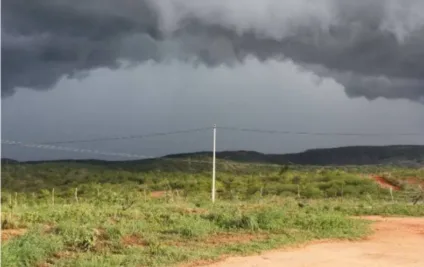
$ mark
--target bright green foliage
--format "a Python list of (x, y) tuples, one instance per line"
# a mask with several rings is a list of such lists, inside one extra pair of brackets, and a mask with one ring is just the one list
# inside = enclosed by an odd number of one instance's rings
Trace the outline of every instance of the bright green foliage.
[[(186, 162), (163, 162), (154, 162), (154, 165), (140, 165), (124, 162), (121, 167), (83, 163), (50, 163), (28, 164), (8, 164), (2, 168), (2, 190), (9, 192), (19, 192), (19, 198), (27, 202), (38, 202), (43, 200), (47, 203), (51, 201), (52, 188), (55, 189), (56, 202), (72, 203), (76, 201), (74, 188), (78, 188), (78, 201), (95, 198), (99, 202), (110, 202), (121, 205), (124, 209), (131, 205), (132, 200), (152, 191), (165, 190), (177, 190), (185, 196), (198, 196), (203, 194), (205, 198), (210, 193), (211, 181), (209, 166), (199, 163), (188, 168)], [(412, 178), (418, 182), (424, 182), (424, 169), (373, 166), (350, 167), (321, 167), (299, 166), (282, 167), (274, 165), (251, 165), (220, 161), (217, 167), (217, 191), (220, 198), (232, 200), (249, 199), (253, 197), (263, 197), (268, 195), (291, 196), (299, 196), (305, 198), (329, 198), (350, 197), (365, 198), (371, 195), (375, 198), (389, 199), (389, 191), (381, 189), (369, 176), (376, 175), (383, 176), (389, 182), (406, 190), (418, 188), (417, 184), (411, 185), (406, 182)], [(7, 194), (2, 194), (2, 203), (8, 203)], [(147, 171), (142, 170), (148, 167)]]
[(34, 263), (41, 261), (48, 257), (56, 251), (60, 251), (64, 246), (63, 241), (57, 235), (43, 234), (40, 229), (33, 229), (31, 232), (27, 233), (20, 237), (12, 240), (2, 245), (1, 257), (2, 261), (1, 262), (2, 266), (15, 267), (34, 266)]

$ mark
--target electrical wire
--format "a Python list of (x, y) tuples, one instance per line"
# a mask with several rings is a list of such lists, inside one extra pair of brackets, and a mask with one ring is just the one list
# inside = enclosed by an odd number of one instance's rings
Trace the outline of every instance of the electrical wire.
[(364, 133), (342, 132), (333, 132), (335, 133), (327, 132), (320, 132), (298, 131), (286, 131), (274, 130), (262, 129), (246, 128), (228, 127), (224, 126), (222, 127), (217, 127), (217, 129), (223, 130), (243, 132), (248, 132), (263, 133), (270, 134), (293, 135), (303, 135), (326, 136), (424, 136), (424, 133)]
[(38, 143), (41, 144), (45, 145), (52, 144), (62, 144), (83, 143), (93, 142), (108, 141), (122, 140), (139, 139), (160, 136), (165, 136), (186, 133), (195, 132), (199, 132), (212, 129), (212, 127), (205, 127), (201, 128), (197, 128), (193, 129), (183, 130), (168, 132), (163, 132), (153, 133), (142, 135), (131, 135), (127, 136), (109, 137), (103, 137), (88, 139), (82, 139), (68, 140), (60, 141), (48, 142)]
[[(269, 134), (292, 135), (326, 136), (367, 136), (371, 137), (392, 136), (424, 136), (424, 133), (371, 133), (337, 132), (322, 132), (300, 131), (285, 131), (265, 129), (245, 128), (222, 126), (216, 128), (222, 130), (244, 132), (249, 132)], [(212, 129), (214, 127), (203, 127), (191, 129), (166, 132), (160, 132), (141, 135), (131, 135), (111, 137), (102, 137), (87, 139), (79, 139), (58, 141), (48, 142), (37, 142), (37, 144), (48, 145), (64, 144), (85, 143), (98, 142), (123, 140), (140, 139), (152, 137), (173, 135), (186, 133), (207, 131)]]
[[(162, 157), (142, 155), (129, 153), (110, 152), (97, 150), (76, 148), (59, 146), (29, 143), (19, 142), (21, 141), (6, 140), (2, 140), (1, 143), (7, 145), (12, 145), (29, 148), (60, 151), (76, 153), (85, 154), (90, 154), (123, 158), (129, 158), (133, 160), (147, 160), (152, 159), (164, 161), (180, 162), (193, 163), (206, 164), (211, 165), (213, 161), (203, 160), (197, 160), (189, 158), (184, 159), (180, 159), (172, 158), (168, 156)], [(257, 163), (243, 163), (232, 161), (229, 164), (228, 161), (224, 159), (217, 159), (216, 164), (222, 164), (224, 163), (233, 166), (249, 166), (281, 168), (282, 166), (277, 164)]]
[(52, 150), (71, 152), (85, 154), (94, 154), (106, 156), (113, 156), (125, 158), (149, 159), (156, 157), (126, 153), (108, 152), (96, 150), (88, 149), (84, 149), (68, 147), (58, 146), (43, 144), (37, 144), (25, 143), (18, 141), (6, 140), (2, 140), (2, 144), (11, 145), (15, 145), (23, 147)]
[[(7, 145), (12, 145), (29, 148), (37, 149), (52, 150), (84, 154), (90, 154), (123, 158), (134, 160), (156, 160), (160, 161), (181, 162), (197, 164), (202, 164), (211, 165), (213, 160), (199, 160), (188, 158), (173, 158), (170, 156), (159, 157), (128, 153), (111, 152), (88, 149), (83, 149), (51, 145), (36, 144), (26, 143), (18, 141), (6, 140), (2, 140), (1, 143)], [(230, 159), (220, 158), (215, 161), (217, 165), (221, 164), (225, 164), (226, 167), (248, 167), (269, 168), (273, 168), (280, 169), (286, 164), (297, 166), (296, 164), (288, 163), (270, 163), (238, 162)], [(340, 166), (315, 166), (311, 165), (306, 167), (313, 167), (321, 169), (331, 169), (335, 168), (340, 169)], [(383, 164), (377, 164), (372, 167), (386, 166)], [(357, 166), (343, 166), (343, 168), (355, 167)], [(204, 152), (203, 156), (204, 155), (212, 152)]]

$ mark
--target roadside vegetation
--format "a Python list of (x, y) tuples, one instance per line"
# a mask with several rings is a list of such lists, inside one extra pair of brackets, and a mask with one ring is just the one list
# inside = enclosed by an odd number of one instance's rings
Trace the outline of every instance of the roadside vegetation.
[(359, 215), (383, 215), (424, 216), (424, 208), (422, 201), (423, 169), (365, 166), (336, 167), (285, 166), (245, 164), (219, 160), (217, 178), (217, 202), (212, 204), (210, 200), (210, 164), (193, 161), (165, 160), (149, 162), (143, 165), (128, 162), (111, 166), (93, 163), (63, 162), (35, 164), (12, 163), (2, 165), (2, 266), (162, 266), (198, 264), (219, 259), (228, 255), (254, 253), (281, 246), (299, 244), (318, 239), (360, 239), (369, 233), (368, 222), (355, 218)]

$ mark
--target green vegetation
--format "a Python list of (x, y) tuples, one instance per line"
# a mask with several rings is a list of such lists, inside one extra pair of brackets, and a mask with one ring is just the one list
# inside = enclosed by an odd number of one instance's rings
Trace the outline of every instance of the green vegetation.
[[(16, 163), (2, 165), (2, 188), (8, 192), (26, 193), (24, 197), (29, 197), (29, 193), (36, 193), (39, 198), (50, 194), (50, 190), (54, 188), (56, 195), (67, 199), (72, 198), (76, 187), (80, 197), (93, 197), (97, 191), (93, 189), (99, 186), (114, 189), (118, 188), (133, 191), (179, 190), (186, 196), (210, 193), (211, 169), (210, 159), (201, 157), (190, 160), (178, 159), (164, 159), (143, 161), (125, 162), (86, 161), (76, 162)], [(372, 175), (384, 177), (388, 182), (402, 188), (397, 197), (404, 197), (417, 188), (417, 184), (424, 183), (424, 168), (404, 168), (392, 166), (359, 166), (325, 167), (290, 165), (243, 164), (229, 161), (218, 161), (217, 168), (217, 186), (218, 194), (221, 199), (249, 199), (253, 197), (270, 195), (289, 196), (298, 196), (308, 198), (355, 197), (368, 197), (388, 199), (389, 191), (378, 186), (370, 177)]]
[[(418, 185), (424, 182), (424, 169), (374, 166), (326, 167), (260, 165), (254, 164), (242, 164), (223, 160), (219, 161), (217, 177), (218, 200), (214, 205), (210, 201), (210, 165), (203, 156), (190, 159), (165, 159), (140, 162), (118, 162), (108, 163), (99, 161), (27, 163), (10, 163), (2, 165), (2, 225), (4, 241), (2, 245), (2, 265), (8, 266), (167, 266), (199, 261), (219, 259), (223, 255), (246, 254), (286, 245), (306, 242), (315, 239), (359, 239), (369, 232), (368, 222), (351, 217), (358, 215), (393, 215), (424, 216), (424, 209), (418, 198), (422, 193)], [(381, 176), (385, 181), (399, 189), (391, 191), (378, 185), (370, 176)]]

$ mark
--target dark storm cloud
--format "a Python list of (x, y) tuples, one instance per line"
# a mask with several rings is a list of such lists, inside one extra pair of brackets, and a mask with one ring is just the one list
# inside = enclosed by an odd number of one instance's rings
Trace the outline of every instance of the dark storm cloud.
[(424, 0), (366, 0), (357, 2), (348, 0), (267, 0), (259, 1), (233, 0), (199, 1), (175, 0), (39, 0), (35, 1), (15, 0), (2, 0), (2, 96), (11, 95), (16, 87), (40, 89), (52, 88), (63, 76), (75, 76), (98, 67), (119, 68), (122, 61), (136, 63), (149, 60), (160, 61), (176, 59), (214, 66), (225, 64), (232, 65), (252, 56), (264, 61), (270, 59), (291, 60), (303, 68), (320, 76), (331, 78), (345, 87), (347, 95), (353, 97), (364, 96), (371, 100), (379, 97), (394, 98), (404, 98), (422, 102), (424, 97), (424, 16), (418, 12), (424, 9)]
[[(122, 40), (135, 33), (140, 33), (148, 38), (154, 35), (157, 28), (154, 24), (154, 20), (143, 2), (139, 2), (131, 8), (127, 5), (119, 5), (119, 1), (69, 1), (39, 0), (35, 1), (15, 0), (2, 1), (2, 95), (10, 95), (16, 87), (27, 87), (37, 89), (44, 89), (52, 87), (62, 76), (67, 75), (72, 76), (80, 72), (89, 70), (99, 67), (115, 68), (119, 66), (117, 60), (122, 58)], [(134, 53), (127, 59), (146, 60), (148, 55), (145, 51), (154, 52), (143, 48), (149, 45), (147, 41), (139, 41), (139, 54)], [(103, 3), (106, 8), (102, 8)]]

